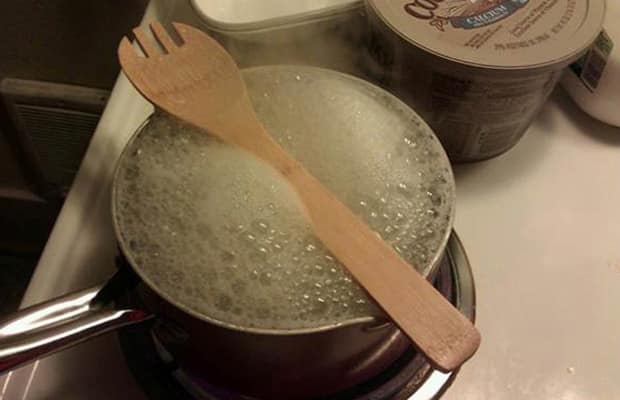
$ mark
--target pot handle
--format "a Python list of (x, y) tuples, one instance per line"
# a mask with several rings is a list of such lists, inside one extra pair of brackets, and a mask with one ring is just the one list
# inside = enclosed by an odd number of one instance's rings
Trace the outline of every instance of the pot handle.
[(110, 306), (110, 292), (117, 287), (122, 274), (118, 273), (105, 284), (69, 294), (19, 311), (0, 321), (0, 375), (25, 364), (72, 346), (109, 331), (150, 319), (152, 315), (142, 310), (130, 309), (115, 309)]

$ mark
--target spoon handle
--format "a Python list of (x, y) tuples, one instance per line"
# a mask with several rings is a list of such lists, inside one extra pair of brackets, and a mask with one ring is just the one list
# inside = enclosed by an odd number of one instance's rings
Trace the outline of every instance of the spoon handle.
[(316, 234), (337, 259), (344, 264), (352, 275), (371, 295), (437, 369), (447, 371), (455, 369), (473, 355), (480, 343), (480, 335), (472, 323), (455, 308), (409, 264), (347, 207), (341, 202), (298, 162), (292, 158), (265, 132), (260, 123), (252, 126), (254, 140), (250, 143), (246, 140), (238, 144), (264, 160), (280, 171), (294, 188), (302, 201)]

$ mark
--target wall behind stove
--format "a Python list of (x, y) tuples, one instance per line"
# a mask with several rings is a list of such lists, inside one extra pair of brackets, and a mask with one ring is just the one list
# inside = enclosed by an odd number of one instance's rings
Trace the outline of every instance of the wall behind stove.
[[(119, 72), (116, 50), (119, 39), (140, 21), (148, 0), (0, 0), (0, 80), (7, 77), (45, 81), (85, 86), (110, 90)], [(11, 129), (7, 116), (0, 112), (0, 253), (6, 249), (26, 248), (41, 249), (60, 204), (32, 200), (25, 166), (11, 136)]]
[(0, 23), (2, 34), (0, 41), (0, 78), (8, 76), (25, 79), (32, 79), (104, 88), (111, 88), (119, 69), (116, 57), (116, 48), (119, 38), (139, 22), (148, 0), (8, 0), (0, 2)]

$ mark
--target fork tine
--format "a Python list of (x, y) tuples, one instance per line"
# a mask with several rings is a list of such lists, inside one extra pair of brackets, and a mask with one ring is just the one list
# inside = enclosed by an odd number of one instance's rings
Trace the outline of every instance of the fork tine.
[(144, 54), (147, 58), (155, 56), (161, 53), (154, 45), (152, 41), (145, 33), (140, 27), (139, 27), (133, 29), (134, 35), (138, 43)]
[(184, 43), (189, 43), (193, 41), (193, 39), (192, 35), (195, 33), (192, 31), (197, 29), (181, 23), (176, 22), (172, 22), (172, 24), (178, 35)]
[(197, 45), (199, 46), (206, 41), (220, 48), (225, 52), (226, 52), (220, 44), (213, 38), (203, 31), (192, 26), (181, 23), (176, 22), (172, 22), (172, 24), (181, 39), (184, 43)]
[(154, 36), (159, 43), (165, 50), (167, 53), (171, 53), (178, 49), (176, 45), (169, 35), (165, 28), (159, 22), (155, 22), (150, 24), (150, 28)]
[(118, 56), (121, 64), (128, 60), (132, 60), (138, 57), (137, 51), (133, 46), (130, 41), (127, 37), (123, 37), (119, 45), (118, 50)]

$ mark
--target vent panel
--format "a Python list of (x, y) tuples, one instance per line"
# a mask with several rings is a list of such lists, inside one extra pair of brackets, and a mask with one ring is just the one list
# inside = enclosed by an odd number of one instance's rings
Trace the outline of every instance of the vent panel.
[(109, 92), (97, 89), (43, 82), (12, 79), (4, 79), (1, 86), (2, 97), (12, 123), (11, 131), (15, 132), (28, 168), (39, 182), (34, 182), (34, 186), (45, 189), (43, 195), (68, 191), (82, 160), (108, 98)]

